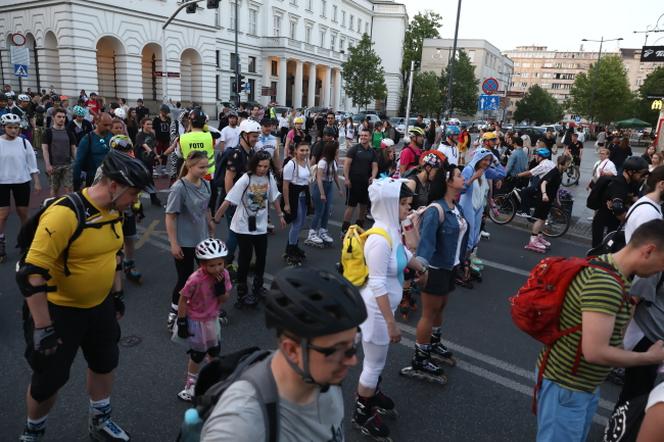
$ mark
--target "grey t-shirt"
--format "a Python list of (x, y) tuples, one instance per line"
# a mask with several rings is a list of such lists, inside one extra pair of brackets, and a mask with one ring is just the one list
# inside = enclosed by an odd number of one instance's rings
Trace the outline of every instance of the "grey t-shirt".
[(75, 136), (66, 129), (56, 129), (54, 126), (46, 131), (43, 143), (48, 145), (50, 165), (57, 166), (70, 165), (73, 160), (71, 146), (76, 144)]
[(175, 182), (171, 188), (168, 198), (165, 212), (168, 214), (178, 214), (176, 227), (178, 244), (182, 247), (195, 247), (203, 240), (209, 237), (207, 217), (208, 213), (208, 206), (210, 198), (210, 187), (209, 183), (203, 180), (199, 188), (183, 178)]
[[(325, 393), (319, 393), (315, 401), (307, 405), (298, 405), (281, 398), (279, 402), (280, 433), (277, 438), (281, 442), (342, 442), (344, 438), (342, 423), (344, 417), (342, 392), (340, 386), (333, 386)], [(201, 441), (206, 442), (261, 442), (265, 440), (265, 426), (261, 409), (254, 386), (247, 381), (237, 381), (226, 390), (202, 428)]]

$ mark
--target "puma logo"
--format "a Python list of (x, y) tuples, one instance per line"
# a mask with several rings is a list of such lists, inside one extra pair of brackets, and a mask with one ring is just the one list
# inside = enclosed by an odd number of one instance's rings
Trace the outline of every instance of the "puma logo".
[(51, 232), (47, 227), (44, 228), (45, 230), (49, 235), (49, 237), (53, 237), (52, 236), (55, 232), (56, 231)]

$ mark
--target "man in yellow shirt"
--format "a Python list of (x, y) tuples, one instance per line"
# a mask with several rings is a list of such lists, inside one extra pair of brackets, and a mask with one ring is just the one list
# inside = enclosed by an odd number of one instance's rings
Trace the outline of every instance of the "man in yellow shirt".
[[(87, 385), (90, 396), (89, 432), (92, 440), (129, 441), (129, 435), (111, 420), (110, 394), (113, 382), (113, 371), (118, 366), (120, 328), (117, 321), (124, 312), (124, 304), (120, 296), (112, 294), (116, 273), (122, 269), (119, 254), (123, 244), (123, 234), (119, 215), (136, 200), (140, 191), (150, 184), (150, 174), (141, 162), (113, 149), (102, 162), (100, 179), (90, 187), (55, 202), (41, 214), (31, 245), (17, 273), (17, 283), (26, 300), (24, 308), (24, 328), (27, 346), (25, 355), (33, 371), (27, 397), (28, 419), (21, 441), (38, 441), (43, 439), (48, 414), (55, 402), (58, 390), (67, 383), (71, 365), (80, 346), (88, 364)], [(78, 227), (84, 212), (85, 223), (81, 231)]]
[(207, 121), (207, 115), (201, 110), (196, 108), (189, 113), (189, 117), (191, 125), (191, 131), (180, 136), (180, 146), (183, 158), (186, 159), (192, 150), (204, 150), (208, 155), (209, 164), (208, 168), (209, 176), (205, 178), (209, 181), (214, 176), (215, 170), (215, 156), (213, 136), (210, 132), (204, 131), (204, 127)]

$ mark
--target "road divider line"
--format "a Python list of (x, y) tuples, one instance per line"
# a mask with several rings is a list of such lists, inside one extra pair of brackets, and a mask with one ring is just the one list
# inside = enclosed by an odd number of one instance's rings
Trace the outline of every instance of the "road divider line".
[(143, 230), (142, 225), (140, 229), (137, 225), (137, 231), (141, 229), (142, 233), (139, 238), (135, 245), (136, 250), (140, 249), (150, 238), (155, 232), (155, 227), (159, 224), (160, 220), (154, 220)]

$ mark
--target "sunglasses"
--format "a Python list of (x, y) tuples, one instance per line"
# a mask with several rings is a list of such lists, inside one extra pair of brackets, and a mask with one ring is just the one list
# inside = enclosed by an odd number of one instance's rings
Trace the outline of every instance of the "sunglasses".
[(349, 359), (356, 355), (359, 347), (360, 339), (360, 335), (359, 333), (354, 337), (354, 342), (352, 346), (348, 348), (341, 348), (333, 346), (331, 347), (322, 347), (309, 343), (307, 344), (307, 348), (315, 351), (322, 354), (328, 358), (336, 354), (341, 354), (341, 358), (337, 357), (338, 360)]

